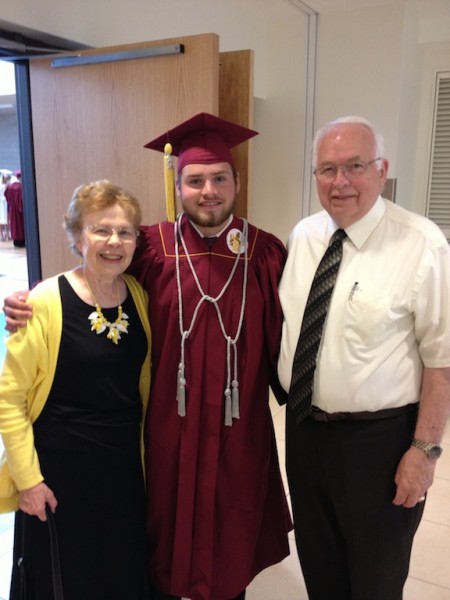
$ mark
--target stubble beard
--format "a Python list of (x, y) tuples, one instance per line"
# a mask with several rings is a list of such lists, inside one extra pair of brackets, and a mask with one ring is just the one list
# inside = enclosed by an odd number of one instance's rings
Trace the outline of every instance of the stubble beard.
[(234, 201), (230, 207), (218, 213), (211, 213), (206, 215), (195, 212), (188, 209), (184, 208), (184, 211), (192, 222), (199, 227), (204, 228), (215, 228), (219, 227), (227, 222), (229, 218), (233, 213), (234, 209)]

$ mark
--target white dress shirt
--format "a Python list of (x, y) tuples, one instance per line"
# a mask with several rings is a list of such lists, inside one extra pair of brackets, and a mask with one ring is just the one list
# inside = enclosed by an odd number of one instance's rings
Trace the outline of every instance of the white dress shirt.
[[(318, 353), (312, 403), (327, 412), (348, 411), (373, 411), (401, 406), (418, 401), (423, 367), (441, 368), (450, 366), (450, 248), (441, 230), (428, 219), (408, 211), (380, 197), (363, 218), (346, 229), (348, 237), (344, 240), (342, 261), (331, 300)], [(288, 258), (280, 285), (280, 296), (285, 319), (278, 367), (280, 380), (285, 390), (289, 391), (293, 361), (308, 293), (317, 267), (337, 226), (324, 210), (300, 221), (291, 233), (288, 244)]]

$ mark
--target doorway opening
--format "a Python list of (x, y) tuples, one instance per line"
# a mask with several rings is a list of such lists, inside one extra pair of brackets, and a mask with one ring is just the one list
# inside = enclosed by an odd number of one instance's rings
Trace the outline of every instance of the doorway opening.
[[(50, 55), (87, 48), (88, 46), (2, 20), (0, 18), (0, 84), (4, 82), (3, 72), (7, 73), (8, 82), (13, 71), (13, 89), (4, 94), (0, 93), (0, 106), (4, 105), (3, 113), (0, 108), (0, 135), (2, 151), (7, 130), (10, 142), (7, 158), (0, 153), (0, 169), (7, 169), (12, 172), (21, 170), (23, 210), (28, 278), (29, 286), (41, 279), (41, 269), (38, 216), (34, 164), (34, 150), (32, 139), (31, 105), (29, 87), (29, 60), (34, 57)], [(10, 167), (2, 165), (6, 161)]]

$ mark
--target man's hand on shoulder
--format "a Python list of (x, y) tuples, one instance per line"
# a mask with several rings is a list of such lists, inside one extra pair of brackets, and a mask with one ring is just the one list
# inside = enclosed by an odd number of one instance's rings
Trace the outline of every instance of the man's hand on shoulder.
[(29, 294), (29, 290), (15, 292), (4, 299), (3, 311), (6, 319), (6, 324), (5, 328), (8, 332), (13, 333), (17, 331), (20, 328), (25, 326), (27, 321), (32, 317), (32, 306), (26, 303)]

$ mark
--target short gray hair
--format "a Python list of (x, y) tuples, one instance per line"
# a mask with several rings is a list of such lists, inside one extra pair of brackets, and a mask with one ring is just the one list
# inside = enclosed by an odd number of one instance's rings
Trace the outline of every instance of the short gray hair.
[(385, 158), (385, 142), (382, 133), (377, 130), (372, 123), (363, 117), (355, 116), (346, 116), (338, 118), (327, 123), (321, 128), (316, 133), (313, 140), (312, 157), (313, 168), (316, 168), (317, 162), (318, 147), (323, 138), (328, 132), (331, 129), (336, 125), (345, 124), (359, 124), (364, 126), (369, 130), (373, 137), (375, 142), (375, 152), (377, 158)]

